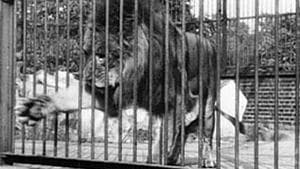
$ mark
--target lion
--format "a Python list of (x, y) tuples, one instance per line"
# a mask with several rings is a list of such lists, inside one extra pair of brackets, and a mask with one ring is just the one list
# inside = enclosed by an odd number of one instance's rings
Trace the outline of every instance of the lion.
[[(153, 42), (151, 47), (149, 42), (150, 14), (150, 1), (138, 0), (138, 11), (144, 12), (138, 16), (137, 40), (138, 39), (137, 65), (135, 65), (133, 54), (134, 44), (133, 21), (134, 7), (134, 0), (124, 0), (124, 42), (124, 58), (123, 62), (119, 63), (119, 34), (118, 30), (119, 16), (119, 0), (110, 0), (110, 18), (109, 22), (110, 26), (109, 39), (109, 60), (105, 60), (105, 0), (97, 0), (96, 25), (96, 61), (95, 82), (93, 85), (92, 74), (92, 14), (86, 25), (84, 36), (84, 46), (85, 56), (87, 61), (84, 67), (83, 76), (83, 83), (84, 87), (82, 103), (82, 108), (91, 107), (91, 98), (92, 86), (95, 85), (95, 93), (96, 99), (95, 108), (104, 112), (105, 106), (105, 64), (107, 61), (109, 65), (108, 76), (108, 110), (107, 112), (109, 117), (117, 117), (120, 112), (118, 111), (120, 90), (120, 82), (122, 82), (123, 89), (122, 92), (122, 108), (125, 109), (133, 105), (134, 93), (134, 80), (137, 79), (137, 106), (149, 111), (149, 57), (149, 48), (152, 47), (153, 51), (153, 82), (152, 80), (153, 90), (152, 111), (154, 116), (163, 117), (165, 104), (164, 99), (164, 59), (164, 26), (167, 22), (170, 26), (169, 33), (169, 79), (168, 83), (169, 89), (169, 100), (168, 105), (170, 114), (176, 110), (176, 105), (175, 100), (177, 96), (181, 96), (181, 85), (182, 79), (186, 85), (184, 89), (186, 95), (185, 100), (179, 100), (184, 102), (186, 112), (179, 112), (184, 113), (192, 111), (198, 100), (189, 93), (196, 95), (199, 91), (197, 82), (200, 56), (203, 56), (202, 60), (203, 74), (202, 73), (203, 93), (203, 131), (204, 151), (203, 167), (214, 167), (215, 163), (211, 156), (212, 146), (212, 140), (214, 128), (214, 105), (216, 101), (217, 81), (217, 71), (216, 73), (217, 60), (216, 51), (214, 43), (210, 40), (193, 33), (183, 32), (170, 21), (165, 21), (162, 10), (163, 4), (160, 0), (154, 0), (153, 15)], [(70, 113), (78, 110), (78, 98), (70, 97), (69, 94), (78, 91), (78, 89), (72, 88), (60, 91), (53, 95), (43, 95), (32, 98), (26, 98), (22, 104), (16, 106), (16, 114), (21, 118), (23, 123), (33, 125), (40, 120), (49, 115), (58, 112)], [(175, 164), (179, 161), (181, 143), (180, 138), (181, 133), (180, 128), (181, 124), (178, 124), (168, 155), (167, 164)], [(189, 133), (195, 132), (198, 125), (198, 118), (185, 126), (185, 141)], [(185, 54), (186, 69), (182, 69), (183, 60), (181, 56)], [(182, 39), (185, 39), (186, 50), (182, 51)], [(124, 69), (119, 70), (121, 63)], [(186, 77), (181, 79), (182, 72)]]

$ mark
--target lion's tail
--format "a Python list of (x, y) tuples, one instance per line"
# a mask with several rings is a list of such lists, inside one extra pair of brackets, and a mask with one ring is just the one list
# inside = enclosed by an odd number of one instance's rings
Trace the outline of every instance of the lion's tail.
[[(220, 112), (223, 117), (224, 117), (229, 121), (235, 126), (236, 124), (236, 118), (226, 113), (220, 109), (216, 106), (216, 110)], [(246, 130), (245, 125), (241, 122), (239, 122), (239, 130), (241, 134), (246, 134)]]

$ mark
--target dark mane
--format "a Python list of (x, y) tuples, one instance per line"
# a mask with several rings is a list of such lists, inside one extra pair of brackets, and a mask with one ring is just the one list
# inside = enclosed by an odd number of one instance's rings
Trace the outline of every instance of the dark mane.
[[(139, 12), (138, 23), (138, 65), (134, 64), (133, 54), (134, 38), (133, 24), (134, 18), (134, 0), (124, 0), (124, 27), (124, 57), (122, 78), (123, 86), (123, 106), (130, 105), (133, 99), (133, 85), (137, 69), (138, 83), (138, 103), (139, 107), (148, 108), (148, 97), (144, 97), (149, 95), (149, 52), (149, 40), (150, 36), (149, 32), (150, 22), (149, 24), (150, 14), (150, 1), (138, 0), (138, 7)], [(163, 5), (160, 0), (154, 0), (153, 13), (153, 42), (152, 46), (153, 52), (153, 75), (154, 73), (153, 85), (155, 88), (153, 92), (154, 101), (153, 102), (153, 107), (160, 109), (163, 103), (164, 69), (164, 44), (165, 24), (166, 22), (164, 16)], [(110, 69), (119, 69), (119, 43), (118, 38), (119, 34), (119, 0), (110, 0), (109, 27), (110, 27), (109, 36), (109, 49), (111, 54), (109, 60)], [(173, 75), (178, 75), (177, 80), (181, 77), (178, 68), (179, 62), (177, 57), (181, 57), (181, 31), (169, 20), (169, 38), (170, 44), (169, 48), (170, 58), (170, 76), (170, 87), (174, 82)], [(105, 26), (105, 12), (106, 7), (105, 0), (97, 1), (96, 24), (97, 22), (96, 49), (96, 56), (104, 56), (105, 54), (104, 48), (105, 44), (105, 31), (103, 31)], [(88, 58), (91, 56), (91, 37), (90, 29), (92, 16), (90, 15), (85, 34), (85, 44), (86, 53), (89, 53)], [(117, 87), (113, 97), (115, 105), (118, 105), (119, 89)], [(105, 70), (101, 66), (96, 69)], [(84, 69), (91, 69), (91, 66), (87, 67)], [(88, 82), (92, 82), (90, 78)], [(111, 65), (110, 62), (114, 62)]]

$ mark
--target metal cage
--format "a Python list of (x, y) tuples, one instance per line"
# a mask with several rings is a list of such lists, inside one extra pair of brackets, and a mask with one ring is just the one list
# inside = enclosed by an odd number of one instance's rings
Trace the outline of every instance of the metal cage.
[[(170, 41), (174, 40), (172, 32), (174, 27), (184, 34), (189, 31), (198, 37), (211, 39), (216, 51), (216, 76), (217, 80), (215, 124), (214, 158), (216, 162), (216, 168), (262, 168), (266, 167), (299, 169), (299, 93), (300, 39), (300, 9), (299, 0), (249, 0), (245, 1), (233, 0), (191, 0), (187, 1), (169, 0), (150, 0), (146, 9), (140, 10), (139, 5), (143, 0), (100, 0), (105, 4), (101, 14), (102, 19), (97, 18), (97, 0), (58, 0), (54, 1), (20, 0), (1, 0), (0, 5), (0, 87), (0, 164), (26, 163), (81, 168), (142, 168), (181, 168), (186, 165), (198, 168), (203, 167), (203, 133), (198, 131), (203, 131), (203, 93), (199, 89), (196, 112), (198, 118), (197, 139), (192, 143), (184, 145), (187, 119), (185, 101), (175, 102), (176, 110), (170, 115), (170, 95), (175, 94), (171, 85), (173, 54), (180, 62), (177, 66), (179, 70), (187, 70), (187, 52), (178, 52), (189, 50), (185, 37), (177, 38), (181, 48), (172, 54)], [(148, 120), (141, 123), (147, 123), (144, 143), (139, 143), (140, 132), (138, 118), (140, 110), (137, 104), (142, 96), (139, 92), (139, 67), (135, 66), (132, 81), (132, 110), (130, 130), (132, 140), (128, 143), (123, 143), (124, 133), (124, 110), (122, 103), (127, 101), (122, 94), (126, 90), (121, 79), (119, 85), (121, 94), (116, 96), (119, 104), (116, 110), (119, 114), (116, 119), (117, 128), (114, 143), (109, 138), (109, 103), (110, 68), (109, 58), (113, 53), (118, 56), (115, 60), (120, 63), (116, 73), (122, 79), (124, 67), (123, 63), (127, 56), (132, 57), (132, 64), (139, 65), (139, 45), (146, 45), (139, 41), (140, 18), (147, 19), (147, 37), (149, 48), (147, 48), (148, 70), (147, 78), (150, 86), (144, 86), (148, 92)], [(18, 102), (18, 97), (35, 97), (41, 94), (57, 93), (76, 84), (71, 92), (78, 93), (78, 98), (66, 97), (77, 104), (77, 109), (64, 113), (56, 113), (42, 120), (38, 126), (30, 127), (17, 123), (13, 108)], [(253, 144), (240, 141), (240, 120), (234, 120), (234, 139), (229, 147), (221, 136), (222, 102), (221, 96), (222, 80), (234, 80), (234, 99), (233, 118), (242, 119), (252, 133)], [(155, 107), (152, 106), (156, 99), (153, 95), (156, 86), (152, 84), (157, 75), (153, 73), (156, 52), (154, 39), (157, 24), (161, 26), (162, 36), (161, 50), (163, 59), (161, 76), (163, 80), (160, 92), (163, 98), (161, 125), (155, 129), (160, 130), (159, 150), (157, 159), (153, 159), (154, 112)], [(96, 85), (91, 85), (89, 102), (89, 107), (85, 107), (86, 98), (85, 94), (84, 75), (87, 63), (91, 63), (90, 74), (91, 84), (97, 84), (97, 67), (99, 54), (104, 61), (104, 106), (103, 121), (98, 119)], [(181, 131), (179, 166), (167, 165), (168, 153), (171, 149), (169, 140), (176, 131)], [(272, 158), (263, 156), (264, 147), (260, 141), (261, 123), (271, 126), (267, 131), (272, 133)], [(183, 100), (191, 94), (185, 90), (188, 86), (186, 71), (179, 71), (180, 87), (177, 98)], [(295, 144), (286, 148), (280, 146), (281, 130), (288, 126), (295, 140), (288, 142)], [(246, 93), (248, 103), (243, 117), (240, 117), (240, 90)], [(203, 60), (198, 59), (198, 89), (203, 88)], [(81, 129), (86, 123), (90, 126), (88, 139), (83, 137), (86, 132)], [(130, 20), (123, 12), (131, 6), (133, 10)], [(155, 17), (157, 10), (162, 13), (162, 23), (158, 23)], [(90, 109), (90, 119), (85, 121), (83, 111)], [(198, 57), (203, 58), (204, 49), (198, 46)], [(96, 142), (96, 137), (99, 132), (104, 134), (101, 142)], [(131, 38), (132, 48), (128, 48), (124, 42)], [(241, 144), (251, 145), (253, 149), (242, 149)], [(96, 131), (96, 125), (103, 122), (101, 131)], [(112, 51), (113, 45), (118, 45), (118, 50)], [(284, 149), (289, 149), (289, 152), (280, 153)], [(158, 2), (161, 8), (155, 8)], [(132, 31), (129, 39), (128, 30)], [(104, 21), (100, 27), (99, 20)], [(113, 38), (116, 44), (110, 43)], [(115, 18), (116, 23), (110, 23)], [(77, 139), (72, 141), (72, 135)], [(105, 33), (100, 37), (99, 32)], [(86, 38), (90, 38), (87, 45)], [(84, 138), (90, 141), (83, 142)], [(37, 73), (40, 69), (44, 72)], [(28, 76), (32, 77), (31, 82)], [(65, 81), (61, 82), (62, 77)]]

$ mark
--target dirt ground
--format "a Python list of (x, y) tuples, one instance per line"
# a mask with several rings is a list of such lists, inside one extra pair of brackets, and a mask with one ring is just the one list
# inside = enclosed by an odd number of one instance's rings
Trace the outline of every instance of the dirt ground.
[[(288, 169), (294, 168), (295, 160), (295, 142), (294, 131), (290, 130), (279, 131), (284, 134), (279, 143), (279, 168)], [(247, 141), (247, 138), (243, 136), (239, 137), (240, 143), (239, 149), (240, 153), (239, 158), (239, 169), (254, 169), (254, 141)], [(274, 141), (260, 141), (259, 144), (259, 161), (258, 159), (260, 169), (274, 169)], [(234, 142), (235, 142), (234, 138), (222, 138), (221, 143), (221, 169), (229, 169), (234, 168), (234, 162), (235, 158), (234, 153)], [(197, 147), (198, 147), (197, 142), (189, 142), (186, 146), (186, 164), (188, 168), (197, 168)], [(0, 167), (0, 169), (28, 169), (26, 168), (35, 169), (41, 168), (48, 169), (59, 169), (60, 167), (41, 166), (21, 165), (17, 165), (15, 166), (6, 166)], [(123, 143), (123, 161), (132, 161), (132, 152), (131, 147), (133, 146), (129, 143)], [(146, 161), (147, 155), (147, 144), (143, 143), (144, 144), (138, 144), (138, 161), (142, 162)], [(118, 149), (116, 143), (109, 143), (109, 160), (117, 160), (117, 155)], [(90, 157), (90, 144), (85, 142), (82, 146), (82, 158), (89, 159)], [(95, 153), (96, 151), (95, 157), (100, 160), (103, 159), (103, 143), (97, 143)], [(71, 142), (69, 156), (75, 158), (76, 158), (77, 154), (77, 146), (76, 142)], [(65, 142), (58, 142), (58, 157), (64, 157), (65, 153)], [(31, 154), (32, 146), (32, 140), (26, 140), (25, 154)], [(47, 144), (47, 155), (52, 156), (53, 154), (53, 142), (49, 141)], [(37, 140), (36, 143), (36, 154), (41, 154), (42, 150), (42, 142)], [(16, 148), (16, 153), (21, 153), (21, 141), (17, 139), (15, 144)]]

